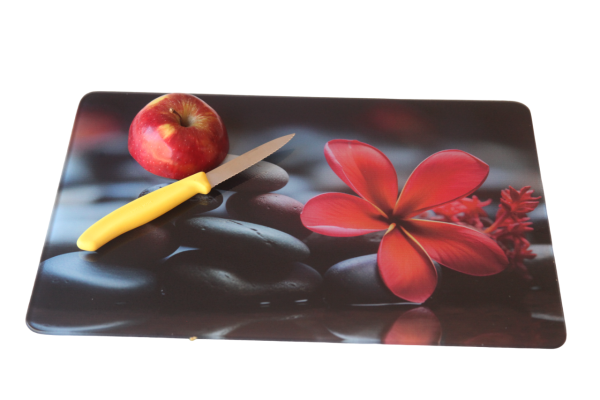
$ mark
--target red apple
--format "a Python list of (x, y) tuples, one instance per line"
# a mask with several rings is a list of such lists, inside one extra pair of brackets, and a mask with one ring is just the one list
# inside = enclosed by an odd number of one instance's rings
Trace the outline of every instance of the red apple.
[(150, 172), (159, 176), (172, 179), (181, 179), (201, 171), (207, 172), (220, 165), (227, 154), (229, 149), (229, 141), (225, 127), (220, 117), (208, 104), (193, 95), (176, 93), (162, 96), (152, 101), (137, 114), (130, 126), (128, 144), (129, 152), (140, 165)]

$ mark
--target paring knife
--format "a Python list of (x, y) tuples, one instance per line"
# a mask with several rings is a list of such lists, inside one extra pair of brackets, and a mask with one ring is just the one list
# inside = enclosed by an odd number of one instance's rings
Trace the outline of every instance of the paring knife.
[(95, 223), (82, 234), (77, 241), (77, 245), (81, 250), (94, 251), (118, 236), (145, 224), (157, 218), (197, 194), (208, 194), (213, 187), (250, 167), (273, 153), (282, 147), (293, 138), (294, 134), (290, 134), (273, 140), (253, 149), (242, 155), (218, 167), (207, 173), (199, 172), (148, 194), (133, 201), (112, 212)]

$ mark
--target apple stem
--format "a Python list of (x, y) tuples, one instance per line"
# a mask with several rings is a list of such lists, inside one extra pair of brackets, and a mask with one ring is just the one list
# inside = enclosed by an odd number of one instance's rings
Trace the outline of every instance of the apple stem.
[(179, 113), (172, 108), (169, 108), (169, 111), (172, 113), (176, 114), (179, 118), (180, 123), (183, 127), (184, 126), (183, 123), (183, 119)]

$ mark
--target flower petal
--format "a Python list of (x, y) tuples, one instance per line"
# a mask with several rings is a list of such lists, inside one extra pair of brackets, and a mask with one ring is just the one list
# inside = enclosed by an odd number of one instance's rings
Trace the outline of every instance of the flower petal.
[(304, 226), (314, 232), (329, 236), (342, 237), (357, 236), (387, 229), (390, 224), (377, 208), (367, 201), (358, 197), (341, 193), (327, 193), (316, 196), (308, 201), (304, 207), (300, 217)]
[(434, 207), (451, 202), (469, 195), (479, 188), (488, 176), (490, 166), (468, 153), (458, 150), (444, 150), (430, 156), (417, 166), (407, 181), (399, 197), (393, 215), (405, 218), (409, 218)]
[(469, 227), (436, 221), (412, 220), (402, 221), (402, 225), (421, 245), (432, 259), (449, 268), (465, 274), (477, 276), (486, 276), (495, 274), (504, 270), (508, 263), (506, 255), (494, 240), (483, 233)]
[(391, 215), (398, 195), (398, 182), (395, 170), (389, 159), (379, 150), (372, 146), (358, 141), (337, 139), (329, 141), (325, 146), (325, 156), (328, 163), (337, 176), (341, 179), (361, 197), (375, 205), (388, 215)]
[(433, 312), (424, 307), (418, 307), (402, 314), (396, 320), (383, 337), (382, 342), (386, 344), (428, 345), (432, 345), (439, 344), (442, 332), (440, 322)]
[(385, 284), (395, 295), (412, 302), (422, 303), (431, 296), (437, 284), (437, 273), (432, 261), (418, 243), (404, 232), (396, 227), (386, 234), (383, 238), (378, 251), (378, 266), (380, 274)]

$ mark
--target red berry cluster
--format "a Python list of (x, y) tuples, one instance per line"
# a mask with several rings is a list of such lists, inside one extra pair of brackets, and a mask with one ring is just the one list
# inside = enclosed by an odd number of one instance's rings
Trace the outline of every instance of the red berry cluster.
[(509, 261), (508, 271), (514, 271), (526, 280), (532, 279), (523, 262), (526, 259), (532, 259), (537, 256), (529, 248), (530, 244), (524, 235), (533, 230), (531, 220), (526, 214), (534, 210), (539, 203), (540, 197), (532, 197), (533, 191), (529, 185), (517, 191), (509, 185), (509, 189), (502, 190), (500, 204), (495, 221), (491, 220), (483, 208), (491, 203), (491, 199), (482, 202), (475, 195), (470, 198), (466, 197), (433, 209), (421, 215), (422, 218), (471, 226), (487, 234), (497, 241), (498, 245), (503, 249)]

